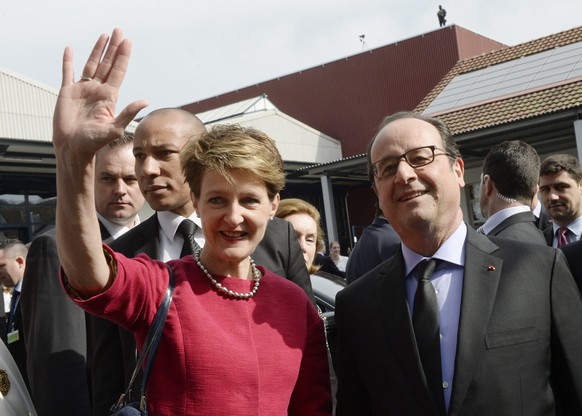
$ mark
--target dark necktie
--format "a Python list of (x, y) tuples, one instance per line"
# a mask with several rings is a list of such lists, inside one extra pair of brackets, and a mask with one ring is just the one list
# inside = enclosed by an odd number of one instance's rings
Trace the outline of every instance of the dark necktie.
[(184, 219), (180, 224), (178, 228), (178, 232), (182, 234), (184, 238), (184, 242), (180, 257), (183, 257), (187, 255), (191, 255), (200, 248), (196, 242), (194, 238), (194, 234), (196, 229), (196, 226), (194, 222), (188, 219)]
[(567, 229), (569, 228), (562, 226), (564, 227), (560, 227), (557, 231), (557, 235), (558, 237), (557, 246), (558, 248), (562, 247), (568, 244), (567, 234), (569, 230)]
[(13, 325), (14, 327), (14, 319), (18, 302), (19, 297), (20, 295), (20, 291), (15, 290), (14, 289), (11, 297), (10, 308), (8, 327), (7, 329), (9, 333), (10, 332), (14, 330)]
[(440, 349), (439, 312), (435, 290), (430, 279), (436, 267), (437, 259), (429, 259), (423, 261), (417, 266), (418, 272), (418, 286), (414, 297), (413, 316), (413, 325), (416, 339), (421, 361), (430, 391), (441, 414), (445, 415), (445, 407), (443, 390), (442, 385), (442, 373)]

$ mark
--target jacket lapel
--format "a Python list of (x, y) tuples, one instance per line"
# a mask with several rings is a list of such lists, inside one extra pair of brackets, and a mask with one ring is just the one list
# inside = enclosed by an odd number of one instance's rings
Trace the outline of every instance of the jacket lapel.
[(465, 257), (465, 265), (456, 358), (452, 397), (449, 407), (449, 415), (451, 416), (459, 414), (473, 377), (475, 364), (482, 349), (486, 330), (493, 307), (497, 291), (503, 263), (502, 259), (492, 255), (498, 248), (493, 242), (468, 227)]
[(408, 306), (406, 299), (406, 293), (404, 269), (404, 261), (400, 250), (388, 261), (378, 276), (378, 280), (376, 284), (375, 298), (378, 303), (383, 326), (395, 355), (408, 378), (408, 382), (416, 398), (425, 408), (427, 415), (438, 414), (437, 408), (429, 391), (418, 353)]
[(548, 246), (552, 247), (553, 243), (554, 235), (553, 227), (554, 226), (550, 225), (545, 229), (544, 228), (543, 233), (546, 239)]
[(143, 227), (140, 231), (141, 231), (141, 243), (140, 241), (141, 246), (138, 247), (136, 251), (136, 255), (142, 253), (147, 254), (150, 258), (155, 259), (161, 259), (160, 251), (159, 246), (159, 223), (157, 213), (156, 213), (146, 220)]

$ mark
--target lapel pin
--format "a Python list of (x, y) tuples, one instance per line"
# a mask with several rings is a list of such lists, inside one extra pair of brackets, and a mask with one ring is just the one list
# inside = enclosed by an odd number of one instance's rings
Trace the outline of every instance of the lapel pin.
[(489, 266), (488, 266), (487, 270), (490, 271), (494, 271), (496, 270), (495, 266), (491, 265)]

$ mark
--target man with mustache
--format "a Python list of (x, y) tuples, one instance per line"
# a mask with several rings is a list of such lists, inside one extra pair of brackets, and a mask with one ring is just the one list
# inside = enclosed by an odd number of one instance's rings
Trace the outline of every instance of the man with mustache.
[(574, 241), (580, 240), (582, 233), (582, 168), (575, 157), (567, 154), (556, 154), (545, 159), (542, 163), (540, 169), (540, 190), (542, 202), (553, 222), (552, 226), (545, 229), (544, 233), (548, 245), (554, 247), (561, 247)]

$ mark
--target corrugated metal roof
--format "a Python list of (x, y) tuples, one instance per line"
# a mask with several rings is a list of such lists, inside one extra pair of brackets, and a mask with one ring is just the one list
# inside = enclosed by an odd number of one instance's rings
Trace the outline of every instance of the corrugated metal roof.
[(58, 93), (57, 90), (25, 77), (7, 69), (0, 67), (0, 138), (44, 142), (50, 142), (52, 134), (52, 117)]
[[(52, 120), (58, 93), (56, 89), (42, 84), (5, 68), (0, 67), (0, 174), (33, 175), (54, 175), (56, 163), (52, 143)], [(132, 133), (138, 124), (132, 121), (125, 131)]]
[(246, 127), (253, 127), (266, 133), (275, 141), (283, 159), (288, 162), (313, 163), (322, 163), (340, 159), (342, 155), (340, 142), (281, 112), (263, 95), (205, 112), (197, 115), (209, 127), (214, 124), (233, 123)]
[(259, 111), (272, 110), (276, 107), (267, 99), (266, 95), (255, 97), (228, 105), (197, 114), (197, 117), (206, 124), (222, 122), (221, 121), (245, 114), (250, 114)]
[[(50, 143), (52, 139), (52, 118), (58, 94), (58, 90), (10, 70), (6, 68), (0, 67), (0, 139), (44, 143)], [(126, 130), (130, 133), (134, 131), (138, 123), (132, 122)]]

